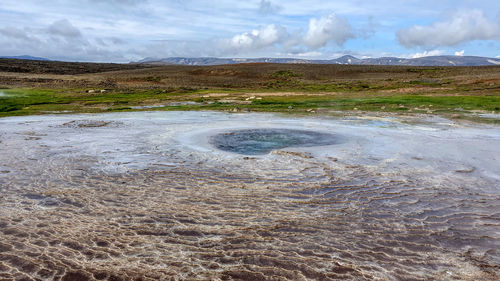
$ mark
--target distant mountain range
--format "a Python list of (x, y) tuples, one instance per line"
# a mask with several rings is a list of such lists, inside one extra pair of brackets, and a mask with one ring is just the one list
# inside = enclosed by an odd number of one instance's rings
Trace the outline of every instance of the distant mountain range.
[(197, 58), (174, 57), (158, 59), (152, 58), (147, 58), (135, 63), (145, 64), (168, 65), (201, 65), (199, 66), (210, 65), (236, 64), (245, 63), (272, 63), (295, 64), (332, 64), (355, 65), (393, 65), (416, 66), (477, 66), (500, 65), (500, 59), (472, 56), (432, 56), (408, 59), (404, 58), (391, 57), (373, 58), (360, 59), (350, 55), (346, 55), (336, 59), (326, 60), (312, 60), (288, 58), (213, 58), (209, 57)]
[(40, 57), (36, 57), (27, 55), (22, 55), (18, 56), (0, 56), (0, 58), (11, 59), (18, 59), (27, 60), (44, 61), (50, 61), (49, 59)]
[[(178, 57), (163, 58), (159, 59), (155, 58), (146, 58), (137, 62), (132, 62), (132, 64), (165, 65), (197, 65), (201, 66), (230, 64), (253, 63), (270, 63), (293, 64), (330, 64), (353, 65), (390, 65), (413, 66), (481, 66), (500, 65), (500, 58), (493, 58), (473, 56), (432, 56), (416, 58), (406, 58), (388, 57), (360, 59), (350, 55), (346, 55), (339, 58), (328, 60), (313, 60), (290, 58), (224, 58), (202, 57), (198, 58)], [(29, 60), (42, 61), (52, 61), (48, 58), (36, 57), (28, 55), (22, 55), (18, 56), (0, 56), (0, 58)]]

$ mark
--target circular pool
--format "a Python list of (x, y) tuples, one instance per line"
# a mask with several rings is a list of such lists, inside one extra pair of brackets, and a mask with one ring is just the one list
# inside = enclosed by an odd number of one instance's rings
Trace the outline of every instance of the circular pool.
[(263, 129), (252, 129), (236, 130), (218, 134), (212, 137), (210, 141), (212, 145), (221, 150), (246, 155), (259, 155), (266, 154), (274, 150), (289, 147), (306, 147), (331, 145), (340, 143), (340, 137), (333, 134), (328, 133), (304, 130), (273, 128), (265, 128)]

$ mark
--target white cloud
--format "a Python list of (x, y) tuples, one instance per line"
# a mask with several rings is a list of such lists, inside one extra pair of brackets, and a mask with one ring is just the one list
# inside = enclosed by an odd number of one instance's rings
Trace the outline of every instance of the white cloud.
[(322, 52), (315, 51), (311, 51), (311, 52), (298, 53), (294, 54), (295, 53), (289, 53), (288, 56), (295, 56), (303, 58), (316, 58), (320, 57), (324, 55)]
[(497, 56), (496, 57), (496, 58), (500, 58), (500, 55), (499, 55)]
[(397, 32), (399, 43), (406, 47), (426, 47), (449, 46), (454, 46), (463, 43), (476, 40), (491, 40), (500, 39), (500, 23), (490, 20), (484, 16), (483, 12), (479, 10), (457, 12), (445, 21), (433, 23), (431, 26), (414, 26)]
[(432, 50), (430, 51), (425, 51), (421, 53), (416, 53), (408, 56), (406, 57), (413, 58), (418, 58), (430, 56), (439, 56), (444, 54), (444, 51), (440, 50)]
[(237, 52), (240, 51), (246, 51), (257, 50), (271, 46), (280, 42), (286, 38), (288, 34), (285, 28), (277, 25), (271, 24), (251, 31), (236, 35), (230, 40), (229, 45), (231, 48)]
[(222, 40), (220, 45), (231, 53), (235, 54), (247, 52), (251, 52), (272, 47), (280, 47), (284, 50), (297, 55), (305, 53), (311, 55), (311, 51), (326, 46), (329, 42), (333, 42), (341, 47), (349, 38), (355, 38), (351, 31), (351, 27), (346, 19), (337, 16), (333, 14), (319, 19), (313, 18), (309, 20), (309, 27), (305, 35), (300, 29), (290, 34), (286, 28), (282, 26), (273, 24), (267, 25), (260, 28), (233, 36), (230, 40)]
[(457, 56), (464, 56), (465, 50), (460, 50), (462, 51), (457, 51), (454, 53), (456, 57)]
[(323, 47), (331, 41), (335, 43), (341, 47), (348, 39), (353, 38), (352, 30), (350, 24), (346, 19), (339, 17), (334, 14), (318, 19), (314, 18), (310, 19), (309, 24), (309, 28), (304, 38), (304, 42), (309, 48), (315, 49)]

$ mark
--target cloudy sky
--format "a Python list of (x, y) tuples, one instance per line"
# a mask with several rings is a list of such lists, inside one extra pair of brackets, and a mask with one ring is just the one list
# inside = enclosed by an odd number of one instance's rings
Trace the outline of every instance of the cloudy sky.
[(396, 56), (403, 57), (416, 57), (428, 55), (475, 55), (493, 57), (500, 57), (500, 2), (496, 0), (323, 0), (221, 0), (215, 1), (183, 0), (0, 0), (0, 56), (29, 55), (61, 60), (84, 61), (129, 62), (147, 57), (159, 58), (175, 56), (196, 57), (291, 57), (315, 59), (331, 59), (346, 54), (362, 57)]

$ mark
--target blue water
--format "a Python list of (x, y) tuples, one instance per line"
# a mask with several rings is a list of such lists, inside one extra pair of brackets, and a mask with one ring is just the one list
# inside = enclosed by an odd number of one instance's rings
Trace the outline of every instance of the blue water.
[(218, 149), (245, 155), (260, 155), (269, 153), (273, 150), (291, 147), (309, 147), (316, 146), (331, 145), (340, 143), (340, 138), (333, 134), (305, 130), (283, 129), (254, 129), (238, 130), (219, 134), (212, 137), (211, 142)]

